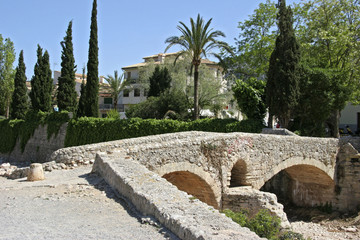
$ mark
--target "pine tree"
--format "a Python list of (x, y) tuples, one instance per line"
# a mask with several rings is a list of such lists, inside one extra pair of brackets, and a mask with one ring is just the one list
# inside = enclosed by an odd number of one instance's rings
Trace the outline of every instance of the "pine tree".
[(98, 94), (99, 90), (98, 69), (98, 50), (97, 27), (97, 4), (96, 0), (94, 0), (93, 3), (90, 32), (89, 49), (88, 55), (87, 72), (88, 70), (87, 77), (87, 81), (85, 89), (86, 100), (85, 111), (85, 115), (89, 117), (98, 117)]
[(57, 106), (58, 105), (60, 111), (65, 110), (72, 112), (76, 109), (77, 99), (77, 94), (75, 90), (75, 73), (76, 69), (74, 56), (73, 54), (72, 31), (72, 21), (70, 21), (64, 39), (61, 43), (62, 49), (61, 75), (58, 79)]
[(38, 44), (37, 55), (37, 62), (34, 68), (34, 76), (32, 77), (31, 84), (32, 89), (30, 93), (31, 103), (33, 110), (47, 112), (51, 110), (51, 102), (52, 86), (51, 69), (50, 71), (49, 55), (47, 51), (42, 55), (42, 49)]
[(83, 67), (82, 70), (83, 70), (82, 77), (82, 81), (80, 93), (80, 97), (78, 106), (77, 111), (77, 117), (81, 117), (85, 116), (85, 106), (86, 102), (85, 89), (85, 80), (84, 82), (85, 76), (85, 67)]
[(19, 56), (19, 60), (18, 65), (16, 69), (15, 80), (14, 79), (15, 87), (12, 97), (11, 110), (11, 118), (14, 119), (24, 119), (27, 111), (28, 109), (27, 92), (26, 81), (27, 79), (25, 73), (26, 68), (24, 63), (23, 52), (24, 51), (21, 51)]
[(294, 33), (293, 24), (293, 16), (291, 8), (286, 6), (285, 0), (279, 0), (278, 6), (279, 10), (278, 17), (277, 15), (278, 21), (279, 34), (276, 40), (275, 48), (270, 57), (269, 69), (267, 77), (266, 95), (270, 116), (274, 115), (279, 119), (280, 123), (283, 127), (287, 128), (291, 117), (292, 117), (293, 111), (297, 104), (299, 95), (299, 85), (300, 75), (299, 70), (300, 52), (300, 48)]

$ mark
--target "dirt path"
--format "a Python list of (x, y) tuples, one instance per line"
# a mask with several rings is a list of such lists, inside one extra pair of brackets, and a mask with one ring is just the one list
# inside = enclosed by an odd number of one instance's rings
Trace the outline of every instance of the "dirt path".
[(71, 170), (60, 170), (46, 173), (44, 181), (28, 182), (24, 179), (12, 180), (0, 177), (0, 239), (98, 239), (178, 239), (161, 227), (141, 223), (140, 220), (122, 199), (118, 198), (106, 183), (96, 175), (90, 174), (91, 166), (87, 167), (81, 167)]

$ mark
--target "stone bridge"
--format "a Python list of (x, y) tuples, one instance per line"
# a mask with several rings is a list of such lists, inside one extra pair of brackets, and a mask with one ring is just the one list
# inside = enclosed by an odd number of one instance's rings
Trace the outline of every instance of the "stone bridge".
[[(97, 153), (99, 154), (97, 160), (110, 159), (115, 167), (132, 163), (137, 166), (145, 166), (148, 171), (162, 177), (179, 189), (218, 209), (230, 209), (234, 211), (245, 208), (249, 210), (250, 214), (257, 212), (260, 208), (266, 208), (281, 218), (284, 222), (288, 222), (281, 205), (277, 203), (277, 197), (267, 191), (275, 193), (280, 198), (284, 198), (299, 206), (314, 206), (331, 205), (333, 209), (337, 209), (341, 211), (355, 211), (360, 205), (360, 155), (358, 151), (360, 147), (360, 139), (353, 138), (342, 140), (330, 138), (314, 138), (294, 136), (285, 136), (265, 134), (188, 132), (167, 134), (137, 138), (59, 149), (52, 154), (49, 160), (64, 163), (70, 165), (76, 165), (93, 162)], [(105, 177), (109, 177), (108, 170), (97, 170)], [(139, 173), (124, 181), (128, 183), (134, 180), (134, 176), (143, 174)], [(137, 181), (142, 185), (145, 180), (139, 175)]]
[[(51, 159), (58, 162), (73, 163), (80, 163), (95, 159), (95, 152), (123, 152), (133, 159), (144, 165), (150, 170), (160, 175), (179, 188), (195, 196), (201, 200), (217, 208), (228, 207), (226, 203), (228, 195), (235, 191), (239, 187), (249, 186), (253, 189), (259, 190), (281, 173), (286, 176), (286, 189), (281, 190), (296, 204), (302, 206), (315, 206), (330, 203), (334, 206), (337, 205), (335, 193), (336, 177), (336, 167), (339, 150), (339, 140), (330, 138), (313, 138), (293, 136), (284, 136), (264, 134), (186, 132), (182, 133), (168, 134), (116, 141), (61, 149), (53, 153)], [(276, 188), (284, 188), (282, 184)]]

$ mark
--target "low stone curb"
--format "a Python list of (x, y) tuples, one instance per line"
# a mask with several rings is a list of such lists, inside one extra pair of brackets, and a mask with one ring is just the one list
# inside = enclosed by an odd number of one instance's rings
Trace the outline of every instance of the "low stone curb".
[(184, 192), (180, 191), (173, 185), (153, 172), (149, 171), (146, 167), (120, 153), (114, 155), (110, 157), (105, 153), (98, 153), (93, 168), (93, 172), (100, 174), (110, 186), (116, 190), (135, 206), (135, 208), (145, 216), (154, 217), (164, 226), (182, 239), (222, 239), (261, 239), (247, 228), (242, 227), (217, 210), (198, 200)]

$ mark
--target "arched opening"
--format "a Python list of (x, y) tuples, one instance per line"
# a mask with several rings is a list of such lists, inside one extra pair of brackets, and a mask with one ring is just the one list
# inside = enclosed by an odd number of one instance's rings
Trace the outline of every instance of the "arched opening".
[(210, 186), (201, 178), (195, 174), (187, 171), (177, 171), (162, 175), (165, 179), (174, 185), (180, 190), (192, 195), (197, 198), (201, 201), (206, 203), (214, 207), (214, 208), (218, 208), (218, 204), (217, 204), (215, 196)]
[(247, 168), (245, 161), (241, 160), (239, 160), (234, 165), (231, 171), (231, 176), (229, 188), (230, 187), (248, 186), (251, 184), (248, 184), (246, 180)]
[(278, 198), (278, 202), (282, 203), (285, 207), (286, 212), (294, 207), (319, 207), (330, 206), (335, 196), (334, 187), (335, 189), (335, 183), (324, 171), (314, 166), (302, 164), (290, 167), (283, 170), (278, 173), (265, 183), (260, 190), (276, 194)]

